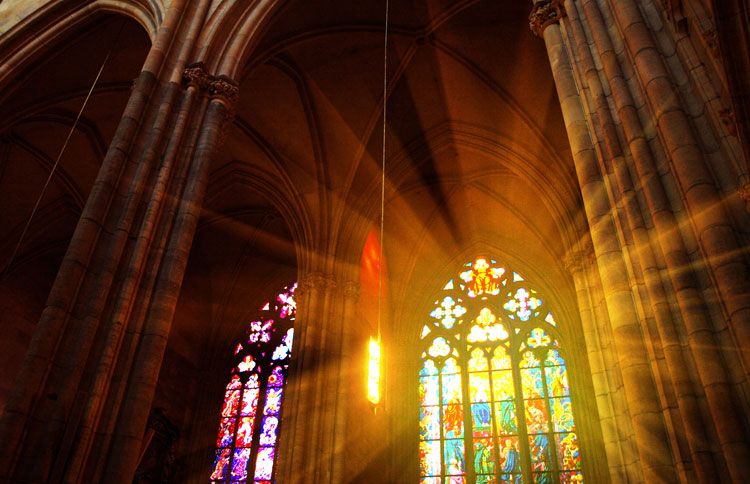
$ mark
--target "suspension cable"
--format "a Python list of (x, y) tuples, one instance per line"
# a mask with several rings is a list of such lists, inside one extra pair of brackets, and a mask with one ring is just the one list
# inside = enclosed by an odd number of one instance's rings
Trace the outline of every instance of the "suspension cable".
[(85, 109), (96, 87), (104, 69), (108, 62), (115, 47), (118, 43), (126, 21), (124, 19), (98, 71), (79, 111), (73, 123), (49, 173), (33, 208), (27, 220), (16, 245), (4, 270), (3, 279), (9, 275), (11, 268), (36, 213), (50, 183), (57, 169), (63, 155), (75, 131)]

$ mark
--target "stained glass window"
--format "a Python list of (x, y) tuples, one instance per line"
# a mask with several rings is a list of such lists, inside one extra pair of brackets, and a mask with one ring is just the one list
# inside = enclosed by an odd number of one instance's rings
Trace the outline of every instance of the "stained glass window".
[(519, 274), (491, 259), (477, 258), (474, 262), (468, 263), (444, 287), (421, 331), (423, 350), (419, 378), (420, 482), (424, 484), (465, 483), (583, 483), (580, 453), (574, 421), (564, 354), (556, 339), (557, 323), (538, 292)]
[(274, 482), (274, 467), (276, 460), (276, 445), (279, 436), (281, 404), (291, 353), (296, 312), (294, 294), (297, 284), (287, 287), (261, 309), (256, 320), (250, 322), (244, 336), (234, 347), (234, 365), (226, 389), (220, 418), (213, 471), (210, 477), (212, 483), (244, 483), (269, 484)]

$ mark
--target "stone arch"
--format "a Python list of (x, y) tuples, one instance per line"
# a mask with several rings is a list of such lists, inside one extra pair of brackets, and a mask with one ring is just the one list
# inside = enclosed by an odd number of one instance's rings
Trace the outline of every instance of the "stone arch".
[[(296, 190), (283, 168), (285, 160), (258, 136), (249, 136), (257, 151), (238, 159), (221, 150), (208, 179), (202, 215), (193, 241), (163, 365), (168, 373), (158, 383), (154, 405), (164, 409), (178, 425), (189, 430), (183, 437), (180, 461), (174, 467), (176, 478), (197, 482), (206, 480), (210, 474), (222, 399), (231, 364), (233, 346), (246, 328), (251, 316), (274, 289), (293, 283), (304, 273), (305, 249), (312, 231), (304, 198)], [(176, 385), (184, 382), (186, 391), (195, 397), (189, 407), (170, 399)], [(272, 159), (272, 169), (252, 161), (255, 155)], [(233, 132), (243, 131), (241, 124), (235, 123)], [(188, 372), (189, 378), (180, 377)]]
[(0, 50), (6, 54), (0, 68), (0, 88), (5, 93), (8, 88), (8, 84), (13, 82), (18, 75), (17, 73), (44, 56), (51, 46), (61, 43), (69, 36), (102, 15), (118, 15), (136, 22), (145, 32), (153, 44), (158, 28), (164, 14), (154, 2), (134, 2), (119, 0), (97, 0), (84, 6), (58, 2), (50, 2), (14, 26), (11, 31), (5, 34)]
[(205, 63), (211, 71), (215, 71), (219, 75), (225, 75), (231, 78), (237, 78), (240, 71), (247, 61), (248, 57), (261, 38), (262, 34), (270, 20), (283, 3), (277, 0), (264, 0), (260, 2), (248, 3), (225, 1), (220, 3), (209, 18), (196, 46), (197, 59)]
[[(0, 52), (5, 54), (0, 72), (0, 110), (2, 121), (0, 125), (0, 201), (4, 206), (0, 219), (4, 230), (0, 231), (0, 279), (11, 286), (22, 269), (24, 278), (49, 291), (100, 168), (103, 157), (116, 129), (120, 113), (129, 98), (132, 80), (140, 71), (149, 48), (150, 39), (134, 13), (124, 9), (125, 2), (107, 2), (74, 8), (54, 1), (25, 19), (4, 37)], [(18, 334), (11, 364), (3, 375), (3, 381), (13, 379), (30, 340), (30, 330), (37, 322), (45, 303), (45, 295), (18, 297), (21, 288), (7, 286), (0, 290), (3, 308), (17, 310), (36, 317), (13, 319), (8, 310), (3, 313)], [(111, 56), (80, 118), (76, 119), (102, 61), (112, 45)], [(114, 35), (121, 25), (130, 42), (113, 44)], [(69, 132), (70, 139), (53, 173), (53, 169)], [(21, 240), (27, 222), (28, 228)]]

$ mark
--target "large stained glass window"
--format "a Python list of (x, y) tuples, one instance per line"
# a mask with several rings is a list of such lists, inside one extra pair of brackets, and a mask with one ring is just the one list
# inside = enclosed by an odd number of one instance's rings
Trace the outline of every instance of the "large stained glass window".
[(265, 304), (260, 311), (257, 319), (249, 323), (245, 336), (234, 347), (234, 365), (226, 389), (220, 420), (213, 471), (210, 477), (212, 483), (244, 483), (269, 484), (275, 481), (276, 444), (279, 436), (281, 405), (291, 352), (293, 336), (293, 325), (296, 314), (296, 304), (294, 294), (297, 284), (285, 288), (274, 300)]
[(557, 329), (555, 319), (535, 289), (517, 273), (491, 259), (479, 258), (466, 266), (445, 285), (422, 329), (423, 354), (419, 377), (420, 423), (419, 459), (421, 484), (466, 483), (582, 483), (581, 459), (573, 416), (564, 354), (555, 337)]

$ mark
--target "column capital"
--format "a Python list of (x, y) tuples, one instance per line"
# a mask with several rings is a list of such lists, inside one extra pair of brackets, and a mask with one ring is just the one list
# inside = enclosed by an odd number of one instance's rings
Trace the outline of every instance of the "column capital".
[(550, 25), (558, 23), (563, 18), (567, 15), (563, 4), (563, 0), (540, 0), (535, 3), (529, 16), (529, 26), (531, 31), (538, 37), (542, 37), (544, 30)]
[(185, 88), (192, 86), (201, 93), (206, 95), (211, 99), (215, 99), (224, 104), (227, 110), (227, 118), (232, 119), (234, 115), (235, 106), (239, 98), (239, 86), (238, 82), (225, 75), (214, 76), (207, 72), (205, 66), (202, 62), (190, 63), (183, 71), (182, 80)]
[(736, 119), (734, 112), (731, 106), (720, 110), (718, 114), (722, 124), (727, 130), (727, 131), (731, 136), (738, 137), (738, 131)]
[(584, 270), (591, 262), (594, 256), (591, 246), (587, 246), (582, 248), (568, 251), (563, 260), (563, 264), (567, 272), (571, 274), (575, 274)]
[(333, 277), (322, 272), (316, 271), (305, 274), (299, 278), (298, 291), (300, 287), (304, 293), (312, 290), (323, 291), (330, 289), (336, 286), (336, 283)]
[(746, 183), (738, 187), (737, 192), (740, 198), (745, 204), (746, 209), (750, 214), (750, 183)]
[(358, 299), (360, 291), (360, 286), (358, 282), (352, 280), (348, 280), (344, 283), (343, 288), (344, 296), (348, 299)]
[(221, 75), (216, 77), (211, 76), (210, 82), (208, 86), (208, 93), (210, 98), (214, 99), (218, 99), (225, 103), (228, 109), (233, 110), (239, 98), (239, 84), (227, 76)]
[(205, 65), (201, 62), (197, 62), (188, 65), (183, 71), (182, 80), (185, 87), (193, 86), (199, 91), (205, 91), (208, 87), (210, 83), (210, 77), (205, 69)]

